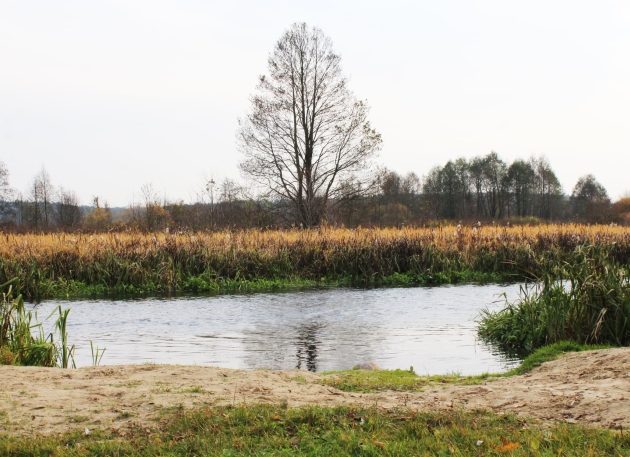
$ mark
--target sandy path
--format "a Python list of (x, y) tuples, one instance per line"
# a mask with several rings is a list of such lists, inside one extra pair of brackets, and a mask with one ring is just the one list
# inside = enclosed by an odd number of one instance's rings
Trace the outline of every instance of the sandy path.
[(232, 370), (210, 367), (147, 365), (103, 367), (72, 370), (0, 366), (0, 429), (13, 433), (49, 433), (88, 428), (104, 428), (123, 429), (133, 423), (149, 427), (164, 408), (181, 406), (188, 407), (211, 405), (269, 403), (286, 403), (290, 406), (313, 404), (329, 406), (355, 404), (388, 408), (405, 407), (421, 410), (459, 408), (492, 410), (498, 412), (509, 412), (545, 420), (562, 420), (611, 428), (630, 427), (630, 348), (624, 348), (571, 354), (546, 364), (526, 375), (496, 380), (473, 386), (436, 386), (414, 393), (388, 392), (372, 394), (346, 393), (318, 384), (321, 376), (305, 372), (254, 371)]

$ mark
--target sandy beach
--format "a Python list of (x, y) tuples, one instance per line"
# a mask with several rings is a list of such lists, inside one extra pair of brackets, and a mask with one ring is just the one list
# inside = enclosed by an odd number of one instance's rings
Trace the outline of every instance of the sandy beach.
[(483, 409), (501, 413), (511, 413), (544, 421), (563, 421), (607, 428), (630, 428), (630, 347), (568, 354), (555, 361), (549, 362), (524, 375), (487, 381), (479, 385), (432, 385), (420, 392), (353, 393), (340, 391), (322, 384), (322, 375), (302, 371), (234, 370), (211, 367), (164, 365), (109, 366), (71, 370), (31, 367), (0, 366), (0, 430), (13, 434), (45, 434), (88, 429), (112, 429), (122, 432), (132, 426), (152, 427), (167, 408), (190, 408), (237, 404), (276, 403), (296, 407), (307, 405), (331, 406), (344, 405), (374, 406), (387, 409), (406, 408), (414, 410)]

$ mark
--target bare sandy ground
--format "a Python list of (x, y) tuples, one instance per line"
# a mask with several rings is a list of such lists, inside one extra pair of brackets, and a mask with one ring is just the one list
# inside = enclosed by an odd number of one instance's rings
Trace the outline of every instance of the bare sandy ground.
[(293, 407), (304, 405), (346, 405), (377, 406), (381, 408), (410, 408), (415, 410), (472, 409), (485, 409), (501, 413), (513, 413), (546, 421), (565, 421), (610, 428), (630, 428), (630, 348), (569, 354), (555, 361), (547, 363), (526, 375), (495, 380), (472, 386), (444, 385), (429, 387), (421, 392), (387, 392), (368, 394), (342, 392), (320, 384), (321, 375), (304, 372), (256, 371), (232, 370), (209, 367), (153, 365), (99, 367), (74, 370), (0, 366), (0, 431), (11, 433), (50, 433), (89, 429), (115, 429), (124, 432), (131, 424), (151, 428), (164, 408), (263, 403), (281, 403)]

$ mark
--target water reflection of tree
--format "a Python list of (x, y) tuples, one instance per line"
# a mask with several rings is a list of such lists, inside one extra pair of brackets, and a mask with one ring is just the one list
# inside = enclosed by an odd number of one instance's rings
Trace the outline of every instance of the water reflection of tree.
[(243, 326), (237, 330), (243, 333), (243, 339), (239, 341), (239, 353), (236, 357), (242, 357), (242, 366), (249, 368), (324, 370), (348, 369), (359, 363), (375, 360), (375, 355), (381, 351), (386, 334), (383, 324), (387, 313), (376, 315), (373, 311), (365, 312), (379, 306), (366, 300), (364, 291), (336, 291), (324, 292), (319, 291), (304, 293), (254, 297), (257, 305), (242, 308), (239, 320)]
[(322, 329), (323, 325), (319, 323), (300, 324), (296, 330), (296, 352), (297, 360), (296, 369), (302, 369), (303, 365), (309, 371), (317, 371), (317, 366), (318, 346), (321, 342), (318, 337), (318, 333)]

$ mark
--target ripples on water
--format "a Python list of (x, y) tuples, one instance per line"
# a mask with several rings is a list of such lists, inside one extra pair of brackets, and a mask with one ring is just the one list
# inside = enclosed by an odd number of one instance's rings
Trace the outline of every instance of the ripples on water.
[[(448, 373), (475, 374), (506, 369), (516, 363), (476, 339), (475, 322), (483, 308), (500, 308), (503, 304), (502, 292), (512, 299), (518, 297), (519, 285), (463, 285), (446, 287), (373, 289), (369, 290), (341, 289), (286, 293), (164, 299), (73, 301), (60, 303), (71, 308), (68, 327), (69, 338), (77, 347), (77, 366), (91, 365), (89, 340), (106, 349), (102, 364), (158, 363), (211, 365), (234, 368), (302, 369), (316, 371), (347, 369), (364, 362), (375, 362), (382, 368), (414, 368), (418, 374), (443, 374)], [(39, 316), (47, 317), (59, 301), (49, 301), (36, 306)]]

